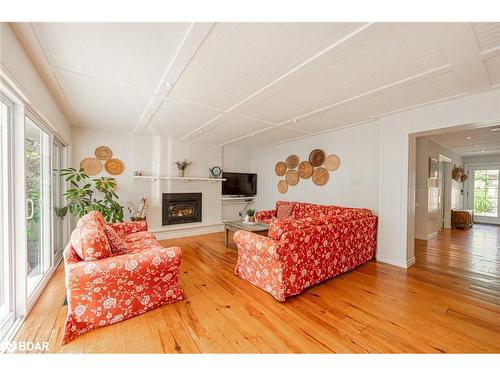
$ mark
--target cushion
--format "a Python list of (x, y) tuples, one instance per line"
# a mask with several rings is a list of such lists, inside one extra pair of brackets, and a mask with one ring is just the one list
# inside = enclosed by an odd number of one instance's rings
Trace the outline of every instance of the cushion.
[(151, 240), (155, 240), (155, 236), (149, 232), (142, 231), (144, 232), (139, 232), (128, 234), (122, 236), (121, 239), (128, 244), (131, 243), (141, 241)]
[(77, 224), (83, 223), (87, 221), (91, 221), (98, 222), (99, 224), (104, 226), (106, 224), (103, 216), (101, 212), (100, 211), (96, 211), (94, 210), (85, 215), (80, 218)]
[(280, 219), (274, 218), (271, 220), (268, 232), (268, 237), (276, 240), (280, 240), (283, 234), (290, 231), (302, 229), (315, 225), (321, 225), (322, 223), (320, 219), (316, 218), (307, 218), (298, 220), (293, 217), (289, 217), (284, 219)]
[(277, 219), (283, 219), (288, 217), (292, 215), (293, 205), (291, 204), (281, 204), (277, 209)]
[(119, 255), (124, 254), (128, 252), (128, 247), (126, 243), (120, 238), (116, 232), (111, 226), (105, 224), (104, 228), (110, 244), (112, 255)]
[(85, 261), (91, 261), (111, 256), (111, 248), (103, 226), (98, 222), (89, 220), (84, 220), (83, 222), (79, 222), (73, 233), (72, 231), (70, 242), (78, 256)]

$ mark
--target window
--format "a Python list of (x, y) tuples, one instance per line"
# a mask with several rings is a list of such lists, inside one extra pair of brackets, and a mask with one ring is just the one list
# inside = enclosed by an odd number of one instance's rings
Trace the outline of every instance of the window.
[(474, 212), (476, 215), (490, 217), (498, 217), (498, 189), (499, 169), (476, 169), (474, 172), (473, 200)]

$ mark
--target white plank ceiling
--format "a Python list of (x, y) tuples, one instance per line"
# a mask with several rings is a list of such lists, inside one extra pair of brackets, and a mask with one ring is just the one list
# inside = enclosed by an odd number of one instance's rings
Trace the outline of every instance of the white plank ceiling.
[(479, 128), (457, 131), (443, 133), (429, 137), (438, 143), (462, 156), (493, 155), (500, 155), (500, 121), (498, 124)]
[[(74, 126), (161, 135), (186, 140), (196, 140), (216, 144), (231, 144), (251, 150), (292, 139), (372, 120), (384, 114), (500, 87), (500, 23), (199, 23), (195, 24), (183, 23), (11, 23), (14, 29), (60, 106)], [(475, 153), (474, 145), (461, 145), (461, 134), (452, 146), (464, 153)]]

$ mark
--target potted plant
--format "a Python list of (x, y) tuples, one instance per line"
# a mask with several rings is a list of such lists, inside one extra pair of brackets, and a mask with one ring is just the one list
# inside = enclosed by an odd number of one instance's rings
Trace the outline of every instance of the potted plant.
[(185, 175), (185, 170), (191, 163), (191, 161), (189, 161), (186, 159), (185, 159), (181, 161), (177, 161), (173, 164), (176, 164), (178, 169), (178, 176), (180, 177), (184, 177)]
[(254, 209), (248, 209), (247, 208), (246, 213), (245, 221), (250, 222), (255, 222), (255, 214), (256, 210)]
[(68, 205), (57, 210), (58, 217), (64, 217), (68, 211), (75, 216), (80, 217), (94, 210), (100, 211), (107, 222), (123, 222), (123, 207), (119, 204), (117, 194), (113, 191), (117, 187), (115, 178), (103, 177), (90, 180), (89, 176), (85, 174), (83, 169), (77, 170), (73, 168), (60, 169), (60, 173), (70, 185), (70, 189), (63, 193)]

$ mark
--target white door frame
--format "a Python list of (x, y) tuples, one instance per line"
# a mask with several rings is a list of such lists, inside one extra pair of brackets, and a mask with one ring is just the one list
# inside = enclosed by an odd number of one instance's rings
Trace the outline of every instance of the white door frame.
[[(444, 162), (445, 168), (441, 171), (440, 176), (444, 181), (439, 180), (440, 195), (439, 206), (440, 213), (445, 213), (439, 220), (443, 219), (443, 228), (451, 228), (451, 183), (452, 165), (453, 159), (450, 158), (443, 155), (439, 154), (439, 167), (441, 170), (441, 163)], [(444, 200), (445, 201), (441, 202), (442, 193), (441, 189), (443, 189), (443, 182), (444, 182)], [(438, 225), (438, 231), (441, 227), (441, 225)]]

